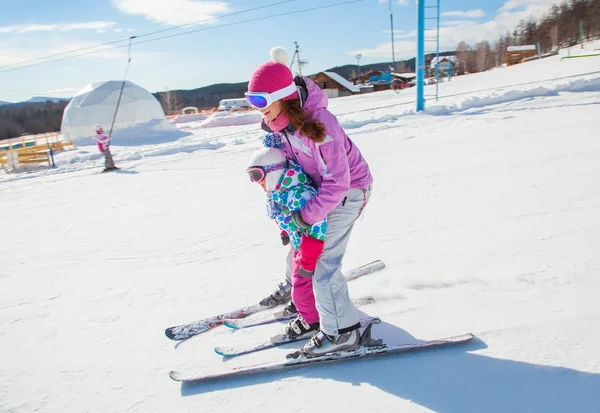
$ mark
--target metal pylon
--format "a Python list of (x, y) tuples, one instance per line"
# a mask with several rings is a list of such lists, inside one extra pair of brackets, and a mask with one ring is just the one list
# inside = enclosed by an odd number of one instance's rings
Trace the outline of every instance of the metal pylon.
[(435, 66), (435, 76), (436, 82), (435, 95), (425, 95), (430, 97), (435, 96), (437, 102), (439, 98), (439, 52), (440, 30), (440, 0), (432, 0), (436, 5), (428, 5), (425, 2), (425, 23), (432, 22), (434, 27), (429, 27), (425, 24), (425, 55), (431, 54), (435, 54), (436, 63)]

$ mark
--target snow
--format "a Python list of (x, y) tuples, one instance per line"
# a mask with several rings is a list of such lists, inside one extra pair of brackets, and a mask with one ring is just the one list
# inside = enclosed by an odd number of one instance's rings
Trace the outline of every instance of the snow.
[(259, 111), (255, 110), (249, 110), (247, 111), (223, 111), (215, 112), (204, 121), (201, 123), (200, 127), (213, 127), (239, 125), (260, 124), (262, 119)]
[(352, 297), (373, 295), (378, 302), (361, 308), (363, 315), (379, 315), (385, 323), (374, 328), (373, 335), (394, 344), (472, 332), (479, 338), (461, 347), (242, 378), (202, 385), (181, 385), (168, 379), (168, 370), (220, 371), (250, 364), (277, 361), (299, 343), (223, 361), (212, 347), (262, 340), (282, 327), (271, 325), (236, 331), (220, 327), (178, 345), (163, 336), (165, 327), (235, 309), (265, 296), (281, 281), (285, 254), (276, 229), (264, 214), (264, 193), (244, 176), (245, 165), (262, 138), (258, 123), (183, 129), (188, 135), (173, 141), (113, 147), (119, 173), (101, 174), (103, 159), (92, 146), (56, 154), (57, 168), (25, 173), (0, 173), (0, 196), (3, 208), (0, 223), (0, 412), (165, 412), (169, 411), (278, 412), (346, 411), (407, 412), (592, 412), (600, 401), (600, 341), (598, 296), (600, 292), (600, 124), (597, 119), (600, 102), (600, 75), (595, 58), (559, 61), (562, 55), (454, 79), (440, 85), (440, 101), (428, 100), (426, 113), (414, 114), (414, 88), (333, 99), (330, 107), (369, 162), (375, 178), (373, 198), (355, 228), (344, 263), (345, 270), (381, 258), (388, 267), (349, 284)]
[(349, 81), (340, 75), (334, 72), (322, 72), (324, 73), (339, 84), (341, 85), (350, 91), (354, 93), (359, 93), (360, 89)]
[(507, 49), (507, 51), (526, 51), (537, 50), (537, 49), (536, 45), (525, 45), (521, 46), (509, 46)]

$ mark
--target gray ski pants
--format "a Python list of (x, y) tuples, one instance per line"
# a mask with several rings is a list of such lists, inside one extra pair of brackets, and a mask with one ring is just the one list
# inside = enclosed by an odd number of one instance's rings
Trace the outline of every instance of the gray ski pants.
[[(337, 335), (340, 330), (353, 326), (360, 322), (356, 309), (350, 299), (347, 284), (341, 270), (342, 262), (354, 224), (362, 212), (371, 197), (371, 186), (365, 189), (350, 189), (345, 200), (327, 215), (327, 229), (323, 251), (318, 260), (313, 277), (313, 288), (315, 296), (317, 309), (320, 317), (320, 329), (328, 335)], [(293, 247), (287, 257), (287, 268), (286, 275), (290, 281), (293, 255)]]

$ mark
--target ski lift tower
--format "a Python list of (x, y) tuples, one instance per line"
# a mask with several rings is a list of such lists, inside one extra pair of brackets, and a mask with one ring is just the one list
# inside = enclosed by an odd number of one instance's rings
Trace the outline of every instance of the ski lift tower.
[[(428, 0), (437, 4), (426, 6), (426, 0), (417, 0), (417, 51), (416, 64), (417, 74), (416, 78), (417, 88), (417, 94), (416, 111), (423, 111), (425, 107), (424, 82), (425, 80), (425, 54), (426, 56), (425, 45), (426, 41), (435, 43), (436, 67), (436, 93), (434, 95), (437, 101), (439, 94), (439, 37), (440, 15), (440, 0)], [(426, 21), (433, 20), (437, 23), (434, 28), (426, 28)], [(426, 9), (430, 9), (435, 10), (435, 15), (431, 16), (426, 16)], [(426, 40), (425, 35), (426, 30), (429, 36)]]

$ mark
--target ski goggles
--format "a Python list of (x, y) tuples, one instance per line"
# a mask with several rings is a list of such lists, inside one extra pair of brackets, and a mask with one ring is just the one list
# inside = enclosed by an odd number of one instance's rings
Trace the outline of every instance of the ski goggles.
[(263, 109), (269, 106), (273, 103), (288, 96), (297, 91), (296, 83), (293, 83), (288, 86), (282, 89), (276, 91), (272, 93), (262, 92), (245, 92), (246, 99), (251, 106), (257, 109)]
[(285, 169), (288, 165), (288, 160), (282, 162), (274, 164), (270, 164), (265, 166), (253, 166), (249, 167), (246, 171), (248, 174), (252, 182), (261, 182), (265, 179), (267, 174), (270, 172), (276, 171), (281, 169)]

